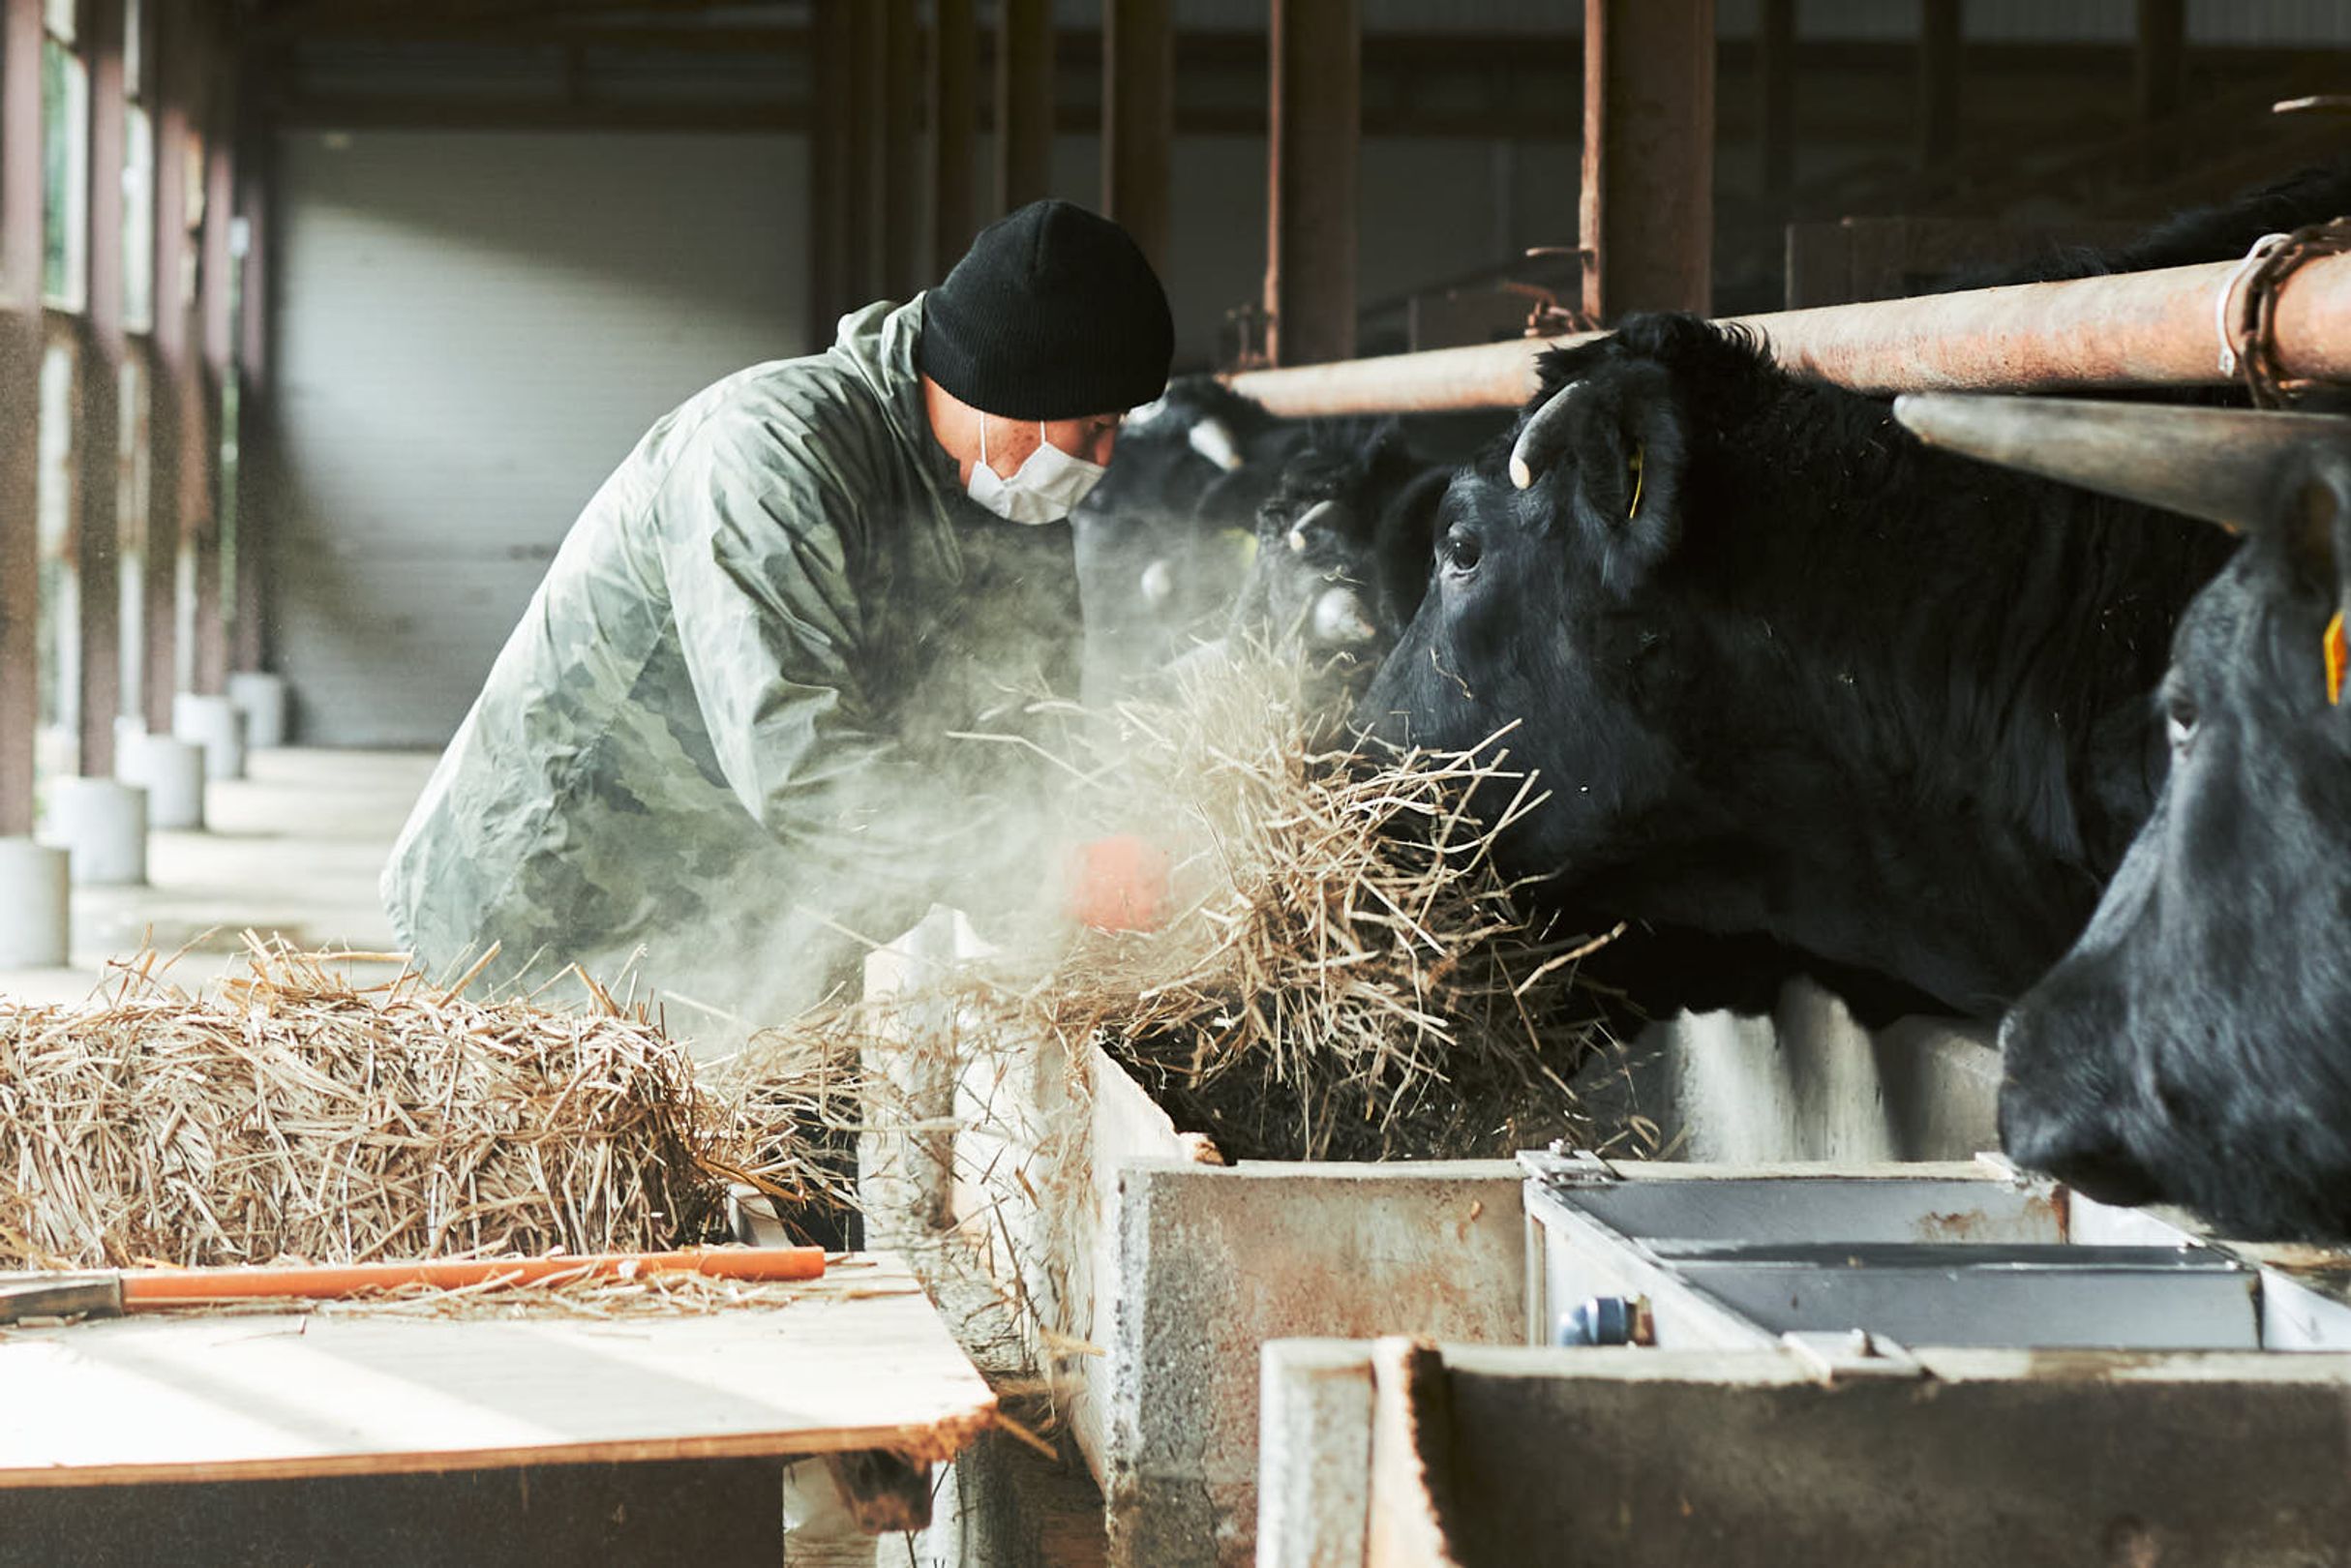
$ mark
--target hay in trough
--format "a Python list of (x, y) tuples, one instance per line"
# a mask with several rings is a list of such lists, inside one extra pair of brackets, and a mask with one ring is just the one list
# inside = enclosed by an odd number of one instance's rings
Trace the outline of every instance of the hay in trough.
[(1527, 913), (1493, 859), (1498, 836), (1545, 799), (1542, 780), (1511, 765), (1507, 731), (1469, 752), (1370, 757), (1324, 748), (1292, 665), (1258, 656), (1189, 678), (1169, 701), (1120, 707), (1109, 762), (1092, 774), (1104, 828), (1135, 827), (1175, 851), (1176, 916), (1149, 934), (1081, 932), (1038, 974), (1010, 957), (982, 985), (997, 1011), (1050, 1030), (1071, 1045), (1096, 1038), (1143, 1083), (1183, 1130), (1204, 1132), (1232, 1158), (1363, 1160), (1502, 1155), (1562, 1137), (1602, 1145), (1646, 1129), (1592, 1127), (1568, 1080), (1611, 1045), (1577, 968), (1611, 933), (1551, 932)]
[[(157, 981), (149, 964), (128, 968), (111, 991), (75, 1010), (0, 1003), (0, 1267), (220, 1265), (292, 1257), (317, 1262), (659, 1250), (710, 1238), (723, 1228), (734, 1126), (695, 1085), (689, 1057), (645, 1016), (610, 1002), (572, 1011), (435, 988), (411, 971), (377, 985), (355, 984), (331, 957), (251, 942), (245, 970), (200, 996)], [(778, 1185), (791, 1176), (781, 1158), (757, 1174)]]

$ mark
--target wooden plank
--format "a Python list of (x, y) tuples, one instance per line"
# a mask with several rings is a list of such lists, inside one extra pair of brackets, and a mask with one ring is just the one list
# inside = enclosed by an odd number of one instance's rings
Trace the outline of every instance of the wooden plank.
[(870, 1253), (842, 1262), (785, 1305), (617, 1320), (558, 1317), (445, 1319), (324, 1313), (134, 1318), (14, 1332), (0, 1343), (0, 1488), (395, 1473), (570, 1462), (837, 1454), (883, 1448), (922, 1463), (948, 1460), (994, 1422), (995, 1396), (949, 1336), (918, 1283), (894, 1255)]
[(273, 495), (266, 480), (274, 458), (273, 393), (269, 361), (271, 293), (271, 133), (260, 106), (265, 56), (249, 48), (239, 76), (248, 89), (239, 96), (236, 199), (246, 233), (246, 254), (236, 261), (242, 274), (236, 354), (239, 388), (236, 496), (238, 549), (235, 568), (232, 664), (240, 672), (268, 669), (269, 558), (272, 539)]
[(150, 1568), (157, 1564), (334, 1564), (338, 1568), (392, 1568), (462, 1563), (468, 1568), (541, 1568), (548, 1564), (690, 1563), (696, 1568), (801, 1568), (804, 1559), (798, 1536), (788, 1558), (783, 1537), (783, 1466), (757, 1459), (617, 1464), (572, 1464), (404, 1475), (15, 1490), (6, 1498), (6, 1559), (11, 1568)]
[(941, 280), (965, 252), (976, 229), (978, 205), (974, 183), (974, 146), (977, 117), (978, 36), (975, 0), (937, 0), (927, 73), (927, 119), (930, 129), (931, 246), (927, 283)]
[(807, 343), (812, 349), (831, 343), (837, 317), (847, 310), (852, 258), (851, 204), (847, 191), (855, 103), (852, 76), (856, 37), (848, 0), (816, 0), (810, 38), (812, 78), (810, 120), (810, 205), (806, 231), (809, 247)]
[(1171, 167), (1174, 132), (1174, 23), (1172, 0), (1106, 0), (1103, 10), (1102, 211), (1127, 228), (1158, 270), (1165, 272), (1168, 261)]
[(1919, 80), (1916, 156), (1919, 168), (1933, 168), (1956, 155), (1960, 143), (1963, 29), (1962, 0), (1923, 0), (1918, 69)]
[(879, 243), (879, 104), (882, 97), (880, 75), (884, 41), (876, 9), (866, 0), (856, 0), (850, 5), (845, 64), (847, 116), (844, 127), (844, 177), (841, 193), (845, 256), (840, 312), (854, 309), (876, 298), (880, 271)]
[(1639, 310), (1706, 311), (1710, 300), (1715, 58), (1713, 0), (1585, 0), (1583, 132), (1580, 222), (1583, 265), (1582, 310), (1603, 324)]
[(880, 147), (881, 151), (879, 297), (904, 302), (916, 291), (921, 195), (920, 173), (916, 136), (918, 109), (917, 92), (920, 84), (919, 36), (913, 0), (881, 0), (882, 53)]
[(226, 384), (235, 348), (231, 336), (230, 224), (233, 213), (234, 109), (238, 87), (230, 54), (215, 41), (205, 50), (210, 88), (202, 173), (205, 195), (196, 310), (199, 337), (191, 357), (192, 406), (200, 441), (190, 466), (190, 498), (201, 524), (196, 537), (194, 689), (210, 695), (225, 692), (229, 662), (229, 618), (225, 601), (225, 529), (222, 459)]
[(1051, 0), (1001, 0), (995, 70), (995, 151), (997, 211), (999, 216), (1049, 195), (1055, 96), (1054, 87), (1055, 36)]
[(1783, 308), (1793, 310), (1849, 302), (1854, 296), (1852, 270), (1853, 236), (1849, 227), (1842, 222), (1798, 222), (1785, 226)]
[(1276, 365), (1313, 363), (1351, 356), (1355, 342), (1358, 162), (1361, 98), (1361, 30), (1356, 0), (1274, 0), (1271, 19), (1268, 254), (1264, 295), (1270, 354)]
[(125, 86), (121, 7), (106, 5), (88, 9), (81, 42), (88, 74), (87, 286), (79, 340), (75, 443), (77, 625), (79, 648), (79, 771), (86, 777), (107, 777), (114, 771), (115, 719), (120, 709), (119, 469), (121, 368), (124, 350), (124, 226)]
[(43, 338), (40, 291), (43, 253), (42, 19), (39, 0), (0, 0), (0, 405), (19, 411), (0, 424), (0, 837), (28, 834), (34, 819), (35, 736), (38, 720), (38, 420), (22, 413), (37, 408)]
[(143, 566), (144, 599), (142, 707), (151, 733), (171, 734), (173, 699), (178, 687), (178, 554), (188, 517), (183, 454), (195, 437), (188, 429), (191, 344), (186, 276), (189, 260), (187, 166), (193, 137), (185, 55), (189, 35), (184, 15), (168, 8), (156, 18), (158, 102), (155, 106), (154, 320), (150, 340), (148, 391), (149, 459)]
[(1434, 1344), (1403, 1338), (1385, 1338), (1372, 1342), (1373, 1405), (1370, 1466), (1371, 1478), (1365, 1559), (1368, 1568), (1460, 1568), (1450, 1520), (1454, 1505), (1448, 1481), (1452, 1459), (1449, 1404), (1443, 1357)]
[[(2138, 0), (2132, 78), (2134, 117), (2141, 128), (2155, 128), (2178, 113), (2185, 99), (2185, 0)], [(2150, 145), (2141, 153), (2141, 177), (2155, 181), (2174, 173), (2178, 161), (2176, 149)]]
[(1761, 188), (1767, 201), (1784, 201), (1793, 187), (1794, 159), (1795, 0), (1762, 0), (1755, 54), (1756, 140), (1761, 166)]

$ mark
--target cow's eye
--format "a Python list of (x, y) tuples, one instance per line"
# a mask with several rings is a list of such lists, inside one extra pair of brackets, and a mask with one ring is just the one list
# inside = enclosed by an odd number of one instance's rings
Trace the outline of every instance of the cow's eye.
[(2167, 736), (2170, 745), (2176, 755), (2185, 755), (2192, 743), (2198, 721), (2198, 713), (2192, 699), (2175, 692), (2166, 697), (2165, 709)]
[(1467, 572), (1477, 567), (1482, 556), (1482, 545), (1475, 532), (1457, 528), (1446, 535), (1443, 548), (1445, 562), (1450, 569), (1459, 572)]

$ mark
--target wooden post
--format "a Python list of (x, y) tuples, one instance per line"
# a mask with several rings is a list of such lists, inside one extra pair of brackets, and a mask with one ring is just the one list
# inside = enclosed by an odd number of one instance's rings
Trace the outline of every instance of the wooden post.
[(230, 233), (233, 198), (233, 109), (238, 89), (229, 53), (215, 39), (206, 45), (209, 136), (204, 139), (204, 217), (201, 230), (197, 317), (200, 339), (192, 357), (194, 412), (200, 445), (189, 467), (190, 498), (200, 521), (196, 540), (194, 689), (210, 695), (225, 693), (229, 660), (227, 610), (224, 583), (223, 444), (226, 386), (234, 348), (231, 339)]
[(0, 0), (0, 837), (30, 834), (34, 819), (35, 737), (38, 720), (38, 554), (39, 381), (43, 344), (41, 295), (44, 238), (42, 75), (43, 25), (40, 0)]
[(1174, 131), (1174, 32), (1172, 0), (1103, 0), (1102, 211), (1127, 228), (1156, 268), (1164, 273), (1168, 262), (1171, 153)]
[(1785, 203), (1793, 187), (1793, 150), (1795, 0), (1762, 0), (1755, 55), (1759, 150), (1762, 191), (1768, 203)]
[[(2136, 44), (2133, 56), (2135, 119), (2142, 129), (2153, 128), (2178, 112), (2185, 99), (2185, 0), (2138, 0)], [(2162, 179), (2176, 167), (2177, 154), (2170, 148), (2150, 147), (2141, 156), (2141, 173), (2148, 179)]]
[(881, 0), (882, 53), (881, 89), (880, 256), (877, 296), (903, 302), (917, 289), (921, 189), (916, 138), (918, 95), (921, 67), (914, 0)]
[(1585, 0), (1583, 140), (1580, 208), (1583, 312), (1605, 322), (1637, 310), (1706, 311), (1710, 296), (1715, 59), (1713, 0)]
[(154, 316), (148, 383), (149, 464), (146, 519), (142, 702), (150, 732), (171, 734), (173, 699), (179, 687), (177, 647), (177, 567), (183, 529), (190, 524), (185, 465), (197, 437), (189, 428), (191, 369), (190, 302), (187, 293), (187, 166), (194, 136), (188, 105), (187, 17), (166, 7), (155, 19), (158, 63), (155, 118)]
[(855, 33), (851, 0), (815, 0), (809, 38), (813, 92), (809, 138), (810, 206), (806, 232), (809, 246), (807, 343), (811, 350), (824, 348), (833, 340), (835, 321), (848, 308), (854, 244), (849, 188), (855, 105), (854, 83)]
[(870, 0), (849, 0), (846, 108), (841, 199), (845, 247), (841, 311), (853, 310), (876, 297), (879, 275), (880, 75), (884, 41), (878, 13)]
[(1268, 258), (1264, 303), (1269, 321), (1268, 347), (1275, 364), (1309, 363), (1348, 357), (1354, 348), (1361, 45), (1357, 0), (1273, 0), (1270, 60)]
[(931, 130), (931, 255), (926, 285), (942, 280), (966, 250), (976, 229), (978, 204), (975, 198), (973, 161), (977, 108), (978, 39), (974, 0), (938, 0), (928, 66), (928, 120)]
[(995, 76), (995, 152), (997, 209), (1000, 216), (1048, 195), (1054, 115), (1054, 31), (1051, 0), (1001, 0)]
[(1962, 0), (1922, 0), (1917, 135), (1917, 160), (1920, 169), (1932, 169), (1956, 154), (1960, 140), (1962, 20)]
[(124, 352), (124, 161), (126, 144), (123, 8), (111, 4), (88, 7), (83, 37), (88, 78), (87, 289), (79, 343), (75, 455), (76, 469), (75, 567), (77, 581), (79, 659), (79, 771), (86, 777), (107, 777), (114, 771), (115, 719), (120, 709), (119, 472), (121, 370)]
[(249, 48), (241, 65), (236, 165), (238, 214), (244, 225), (246, 251), (236, 261), (242, 274), (235, 353), (239, 392), (237, 443), (239, 455), (236, 482), (237, 551), (235, 563), (232, 665), (239, 671), (267, 670), (271, 655), (267, 619), (271, 606), (271, 561), (277, 494), (269, 482), (276, 457), (270, 363), (272, 165), (268, 123), (260, 110), (268, 56)]

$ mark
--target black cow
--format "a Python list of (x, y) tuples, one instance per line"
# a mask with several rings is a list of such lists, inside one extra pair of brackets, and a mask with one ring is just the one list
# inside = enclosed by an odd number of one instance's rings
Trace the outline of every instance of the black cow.
[[(1445, 498), (1430, 592), (1358, 714), (1383, 737), (1445, 748), (1474, 744), (1512, 722), (1514, 760), (1540, 767), (1552, 796), (1505, 847), (1515, 871), (1548, 878), (1547, 897), (1581, 926), (1625, 918), (1671, 941), (1660, 950), (1626, 944), (1602, 958), (1634, 967), (1645, 1007), (1769, 1005), (1776, 971), (1813, 973), (1871, 1023), (1918, 1007), (1994, 1016), (2065, 950), (2152, 803), (2164, 765), (2146, 709), (2178, 614), (2227, 558), (2228, 543), (2177, 517), (1927, 451), (1892, 424), (1887, 404), (1782, 374), (1747, 337), (1687, 317), (1643, 317), (1604, 341), (1549, 354), (1516, 437), (1461, 472)], [(2212, 211), (2178, 219), (2110, 258), (2125, 267), (2235, 257), (2264, 231), (2351, 209), (2351, 159)], [(1686, 943), (1694, 932), (1725, 940), (1730, 971)], [(2078, 276), (2108, 264), (2077, 253), (2040, 271)]]
[(1307, 428), (1255, 516), (1256, 558), (1234, 607), (1231, 629), (1235, 636), (1302, 656), (1316, 678), (1310, 684), (1309, 699), (1343, 713), (1413, 615), (1427, 583), (1435, 516), (1450, 471), (1417, 457), (1397, 421), (1320, 423)]
[[(1892, 423), (1886, 403), (1790, 377), (1741, 334), (1686, 317), (1643, 317), (1598, 344), (1551, 352), (1520, 440), (1461, 472), (1445, 496), (1430, 592), (1358, 714), (1385, 738), (1436, 747), (1467, 747), (1514, 722), (1513, 758), (1540, 769), (1552, 798), (1505, 845), (1511, 870), (1551, 878), (1547, 897), (1584, 920), (1619, 919), (1773, 943), (1877, 1016), (1923, 997), (1954, 1011), (1991, 1016), (2039, 976), (2078, 931), (2152, 800), (2157, 773), (2143, 714), (2178, 614), (2228, 551), (2208, 528), (1926, 450)], [(1886, 977), (1913, 993), (1854, 997), (1852, 972)]]
[(1088, 701), (1101, 702), (1199, 641), (1220, 635), (1251, 568), (1256, 512), (1278, 480), (1283, 460), (1296, 441), (1296, 428), (1208, 377), (1179, 378), (1160, 400), (1129, 415), (1107, 473), (1071, 517), (1085, 625)]
[[(2002, 1139), (2013, 1157), (2108, 1203), (2180, 1202), (2243, 1236), (2351, 1241), (2351, 709), (2330, 691), (2330, 625), (2351, 595), (2351, 420), (2276, 459), (2259, 448), (2275, 417), (2160, 409), (2173, 417), (2147, 430), (2140, 470), (2201, 489), (2208, 499), (2181, 501), (2218, 519), (2266, 521), (2237, 558), (2195, 600), (2179, 625), (2158, 700), (2172, 763), (2152, 813), (2077, 944), (2016, 1006), (2003, 1025)], [(2064, 460), (2066, 443), (2034, 408), (2036, 455)], [(2211, 503), (2232, 473), (2242, 475), (2243, 506)], [(2182, 419), (2201, 420), (2207, 435), (2179, 435)]]

